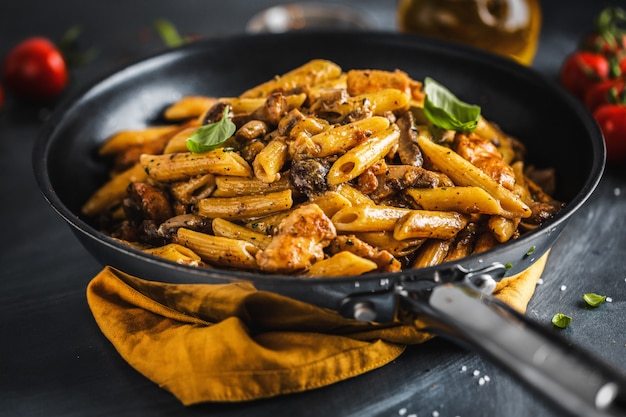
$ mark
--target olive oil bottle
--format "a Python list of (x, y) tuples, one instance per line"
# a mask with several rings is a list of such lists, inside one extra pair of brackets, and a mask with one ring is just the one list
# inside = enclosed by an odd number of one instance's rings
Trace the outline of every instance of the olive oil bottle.
[(539, 0), (399, 0), (397, 4), (397, 17), (399, 31), (445, 39), (484, 49), (513, 59), (524, 65), (531, 65), (536, 52), (540, 33), (542, 16)]

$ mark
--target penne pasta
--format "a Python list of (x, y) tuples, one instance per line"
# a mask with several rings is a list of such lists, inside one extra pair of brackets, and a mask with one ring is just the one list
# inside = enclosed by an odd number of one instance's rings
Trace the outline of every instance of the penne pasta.
[(468, 217), (454, 212), (440, 211), (412, 210), (397, 221), (394, 227), (393, 238), (400, 240), (414, 238), (422, 238), (451, 239), (467, 225), (468, 221)]
[(451, 211), (469, 214), (476, 213), (514, 217), (513, 213), (504, 210), (498, 201), (483, 189), (475, 186), (453, 186), (451, 187), (423, 188), (411, 188), (406, 190), (407, 195), (413, 198), (416, 204), (425, 210)]
[(228, 238), (242, 240), (250, 243), (261, 249), (266, 248), (272, 240), (270, 235), (260, 233), (251, 229), (220, 218), (215, 218), (212, 222), (212, 227), (213, 233), (217, 236), (226, 237)]
[(375, 231), (380, 232), (394, 230), (397, 220), (408, 214), (411, 210), (403, 208), (371, 205), (359, 205), (344, 208), (335, 213), (331, 219), (337, 230), (344, 232), (370, 232)]
[(397, 272), (409, 268), (429, 267), (486, 251), (539, 226), (564, 206), (530, 178), (554, 190), (552, 172), (541, 169), (531, 174), (525, 164), (523, 144), (481, 115), (474, 133), (437, 128), (424, 110), (425, 94), (421, 83), (400, 70), (354, 69), (344, 72), (337, 63), (317, 58), (234, 96), (189, 95), (176, 100), (163, 111), (169, 125), (123, 130), (110, 136), (97, 151), (112, 161), (109, 180), (93, 193), (80, 210), (96, 227), (118, 241), (170, 261), (201, 267), (231, 268), (265, 273), (323, 277)]
[(195, 204), (200, 200), (208, 197), (213, 193), (216, 187), (215, 175), (211, 174), (205, 174), (189, 178), (188, 180), (176, 182), (171, 184), (170, 189), (171, 194), (174, 199), (185, 204)]
[(434, 143), (425, 133), (425, 129), (421, 129), (418, 138), (418, 143), (424, 153), (433, 165), (453, 180), (457, 185), (466, 186), (474, 186), (482, 188), (494, 197), (499, 200), (499, 204), (508, 212), (510, 217), (527, 217), (531, 215), (531, 210), (525, 203), (521, 201), (517, 195), (502, 186), (485, 174), (479, 169), (448, 148)]
[(283, 191), (291, 189), (291, 185), (288, 176), (284, 172), (280, 179), (271, 183), (267, 183), (255, 178), (240, 177), (221, 175), (215, 177), (216, 189), (212, 195), (215, 197), (233, 197), (242, 195), (261, 194), (272, 192)]
[(242, 219), (253, 217), (259, 217), (290, 209), (293, 205), (292, 194), (291, 190), (286, 190), (260, 195), (250, 195), (235, 197), (212, 197), (200, 200), (197, 205), (199, 215), (209, 218)]
[(304, 273), (305, 276), (314, 277), (348, 276), (355, 275), (360, 275), (377, 269), (377, 264), (370, 260), (359, 256), (347, 251), (342, 251), (330, 257), (315, 263)]
[(248, 177), (252, 175), (252, 170), (250, 166), (239, 154), (220, 148), (199, 154), (189, 152), (172, 154), (156, 155), (149, 155), (145, 154), (140, 156), (140, 163), (148, 175), (152, 178), (159, 181), (168, 182), (189, 178), (196, 175), (211, 174), (226, 175)]
[(134, 146), (138, 146), (157, 139), (165, 135), (181, 129), (179, 126), (157, 126), (155, 127), (149, 127), (139, 130), (126, 130), (118, 132), (109, 138), (99, 149), (99, 155), (112, 155)]
[(287, 159), (288, 146), (282, 139), (278, 138), (271, 141), (259, 152), (254, 160), (252, 165), (255, 177), (265, 183), (272, 183), (278, 181), (281, 177), (280, 171), (281, 171)]
[(198, 117), (205, 113), (209, 109), (219, 100), (213, 97), (199, 96), (185, 96), (168, 107), (164, 113), (164, 117), (168, 120), (179, 120)]
[(342, 72), (341, 68), (336, 64), (327, 60), (315, 59), (282, 75), (252, 88), (244, 92), (240, 97), (247, 98), (251, 98), (266, 97), (272, 92), (279, 89), (286, 91), (294, 90), (298, 87), (309, 85), (315, 85), (339, 77)]
[(367, 169), (384, 158), (397, 143), (400, 135), (399, 128), (394, 125), (384, 131), (370, 137), (349, 150), (337, 159), (330, 169), (327, 175), (327, 183), (332, 186), (352, 180), (361, 174)]
[(144, 252), (181, 264), (193, 266), (201, 266), (202, 262), (201, 257), (187, 247), (177, 244), (172, 243), (160, 247), (144, 249)]
[(343, 153), (365, 138), (381, 132), (388, 128), (390, 123), (388, 119), (378, 116), (368, 118), (344, 125), (334, 127), (312, 136), (299, 136), (296, 141), (292, 144), (291, 154), (296, 153), (303, 156), (310, 157), (323, 157)]
[(190, 249), (200, 256), (202, 260), (206, 261), (210, 264), (233, 268), (257, 269), (257, 264), (254, 255), (258, 251), (257, 247), (245, 241), (223, 237), (215, 236), (183, 228), (177, 230), (177, 240), (184, 246)]

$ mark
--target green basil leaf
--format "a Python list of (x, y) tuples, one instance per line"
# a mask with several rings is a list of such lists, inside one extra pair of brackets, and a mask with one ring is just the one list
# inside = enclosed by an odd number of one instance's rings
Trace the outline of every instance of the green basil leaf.
[(607, 297), (602, 295), (600, 295), (593, 293), (585, 293), (583, 297), (584, 301), (589, 305), (593, 307), (596, 307), (604, 303)]
[(156, 19), (153, 23), (154, 27), (167, 47), (177, 47), (185, 43), (185, 41), (179, 34), (176, 28), (169, 20), (160, 18), (162, 19)]
[(481, 110), (480, 106), (469, 104), (460, 100), (446, 88), (431, 78), (427, 76), (424, 81), (424, 90), (425, 94), (424, 107), (424, 114), (433, 125), (449, 130), (467, 132), (471, 132), (476, 129), (480, 115)]
[(554, 315), (552, 319), (552, 323), (557, 327), (561, 328), (565, 328), (571, 323), (572, 319), (572, 317), (566, 315), (561, 313), (558, 313)]
[(229, 119), (228, 114), (230, 107), (226, 105), (222, 117), (219, 121), (205, 125), (196, 130), (186, 141), (186, 145), (189, 150), (194, 153), (200, 153), (209, 151), (215, 149), (221, 145), (234, 134), (236, 127), (234, 123)]

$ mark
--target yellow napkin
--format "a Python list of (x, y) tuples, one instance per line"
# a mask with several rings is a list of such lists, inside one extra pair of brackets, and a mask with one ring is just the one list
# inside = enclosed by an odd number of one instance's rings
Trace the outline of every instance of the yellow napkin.
[[(381, 325), (346, 319), (335, 312), (271, 293), (257, 290), (249, 283), (205, 284), (168, 284), (143, 280), (106, 266), (89, 284), (87, 290), (88, 303), (98, 325), (120, 354), (133, 368), (174, 395), (185, 405), (210, 401), (226, 402), (251, 400), (314, 389), (356, 376), (387, 364), (402, 353), (406, 345), (421, 343), (431, 338), (430, 334), (420, 332), (414, 324)], [(523, 313), (547, 260), (546, 255), (526, 271), (499, 283), (495, 295)]]

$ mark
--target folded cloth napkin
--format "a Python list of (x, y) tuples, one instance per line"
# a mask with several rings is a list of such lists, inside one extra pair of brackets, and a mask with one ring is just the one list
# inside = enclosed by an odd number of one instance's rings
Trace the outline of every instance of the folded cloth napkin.
[[(256, 290), (251, 283), (242, 282), (219, 284), (168, 284), (140, 279), (106, 266), (87, 286), (87, 301), (98, 325), (123, 358), (136, 370), (174, 395), (185, 405), (208, 401), (221, 402), (245, 401), (304, 391), (328, 385), (378, 368), (397, 358), (408, 344), (419, 344), (433, 336), (419, 331), (415, 323), (380, 324), (359, 322), (345, 318), (335, 312), (272, 293)], [(494, 295), (523, 313), (546, 263), (546, 255), (525, 272), (499, 282)]]

